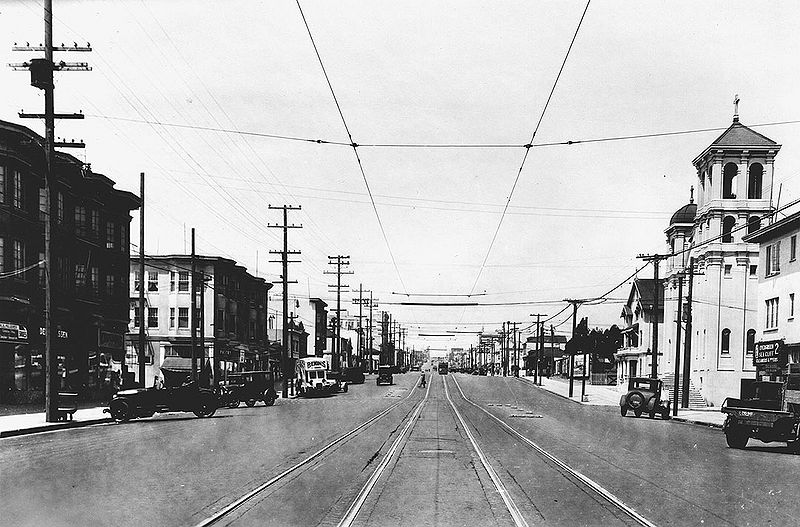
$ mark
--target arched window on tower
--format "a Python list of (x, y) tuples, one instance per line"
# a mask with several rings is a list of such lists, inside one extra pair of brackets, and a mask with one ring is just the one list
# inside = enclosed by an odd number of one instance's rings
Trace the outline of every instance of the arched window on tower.
[(747, 230), (748, 234), (750, 234), (760, 229), (761, 225), (761, 220), (759, 216), (749, 216), (748, 222), (748, 226)]
[(762, 195), (763, 166), (759, 163), (754, 163), (749, 166), (748, 187), (748, 199), (761, 199)]
[(738, 166), (734, 163), (729, 163), (725, 165), (723, 175), (723, 199), (733, 199), (737, 197), (734, 192), (735, 186), (735, 182), (738, 171)]
[(722, 243), (733, 243), (733, 237), (732, 232), (735, 225), (736, 221), (735, 217), (731, 216), (726, 216), (723, 221), (722, 232)]
[(720, 350), (721, 354), (730, 354), (730, 342), (731, 330), (727, 328), (722, 330), (721, 339), (721, 348)]
[(752, 358), (755, 348), (755, 341), (756, 331), (753, 329), (748, 329), (746, 336), (746, 355)]

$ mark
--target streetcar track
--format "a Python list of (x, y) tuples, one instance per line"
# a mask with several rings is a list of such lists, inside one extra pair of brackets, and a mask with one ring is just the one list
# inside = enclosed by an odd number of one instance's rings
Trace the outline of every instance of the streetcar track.
[(432, 382), (428, 384), (424, 398), (417, 406), (415, 410), (408, 419), (400, 434), (396, 437), (391, 446), (382, 459), (370, 477), (364, 484), (354, 500), (348, 508), (342, 520), (338, 523), (338, 527), (349, 527), (352, 525), (370, 493), (373, 489), (406, 436), (416, 422), (421, 411), (429, 397)]
[[(195, 525), (194, 527), (206, 527), (214, 524), (222, 520), (246, 503), (247, 503), (267, 489), (294, 473), (301, 468), (316, 460), (333, 447), (353, 436), (384, 417), (404, 403), (416, 392), (412, 388), (406, 396), (386, 409), (320, 448), (302, 460), (296, 463), (245, 494)], [(429, 394), (426, 392), (425, 400)], [(427, 389), (430, 390), (430, 384)], [(417, 382), (414, 386), (416, 389)]]
[(512, 497), (503, 484), (498, 475), (475, 440), (464, 419), (461, 415), (451, 398), (447, 386), (446, 378), (443, 380), (445, 395), (454, 412), (479, 458), (485, 470), (494, 484), (496, 490), (500, 495), (514, 522), (517, 527), (529, 527), (527, 523)]
[(596, 482), (571, 467), (532, 441), (501, 419), (468, 398), (464, 393), (455, 376), (453, 379), (464, 401), (478, 409), (499, 423), (509, 432), (546, 459), (568, 474), (631, 518), (639, 524), (648, 527), (656, 527), (656, 525), (648, 520), (616, 496)]

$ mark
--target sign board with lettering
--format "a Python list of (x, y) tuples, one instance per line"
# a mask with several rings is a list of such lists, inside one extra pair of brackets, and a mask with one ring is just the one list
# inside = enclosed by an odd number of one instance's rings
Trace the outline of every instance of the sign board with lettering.
[(0, 342), (27, 343), (28, 337), (27, 329), (23, 326), (16, 324), (5, 322), (0, 322)]
[(756, 342), (755, 351), (753, 356), (754, 366), (759, 366), (774, 365), (780, 368), (785, 366), (788, 361), (787, 349), (783, 346), (781, 341)]

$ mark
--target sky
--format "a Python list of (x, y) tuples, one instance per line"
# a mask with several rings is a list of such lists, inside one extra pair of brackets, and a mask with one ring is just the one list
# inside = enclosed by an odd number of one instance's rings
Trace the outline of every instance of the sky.
[[(146, 173), (146, 254), (188, 253), (189, 230), (195, 227), (198, 253), (231, 257), (259, 276), (276, 281), (281, 270), (268, 251), (281, 249), (281, 230), (266, 227), (283, 219), (267, 205), (300, 205), (303, 210), (290, 212), (290, 222), (304, 225), (290, 232), (290, 249), (302, 251), (301, 262), (290, 266), (291, 296), (331, 299), (328, 255), (349, 255), (353, 273), (344, 281), (356, 290), (361, 283), (409, 330), (408, 346), (448, 349), (477, 343), (476, 336), (462, 332), (448, 338), (418, 335), (454, 330), (496, 330), (504, 320), (527, 327), (539, 312), (562, 332), (571, 329), (563, 298), (597, 298), (621, 283), (604, 304), (580, 308), (592, 328), (615, 324), (630, 288), (626, 280), (643, 262), (636, 255), (666, 251), (665, 230), (672, 212), (687, 203), (697, 176), (691, 162), (722, 130), (656, 137), (531, 148), (514, 188), (527, 143), (541, 118), (534, 144), (726, 127), (732, 122), (734, 95), (738, 94), (740, 120), (747, 125), (799, 120), (800, 11), (795, 2), (592, 1), (543, 117), (542, 113), (586, 4), (582, 1), (488, 2), (299, 1), (355, 144), (505, 144), (514, 148), (433, 148), (359, 147), (363, 176), (295, 0), (54, 1), (54, 43), (91, 43), (92, 53), (57, 53), (57, 60), (89, 62), (93, 71), (56, 73), (56, 111), (86, 113), (86, 120), (57, 122), (56, 136), (86, 141), (87, 149), (69, 151), (115, 181), (118, 188), (139, 194), (139, 173)], [(40, 1), (0, 0), (0, 54), (4, 65), (36, 57), (36, 52), (11, 52), (13, 42), (37, 44), (43, 41), (42, 5)], [(777, 158), (774, 194), (784, 203), (799, 197), (800, 123), (754, 127), (783, 146)], [(0, 67), (0, 118), (43, 132), (42, 123), (17, 117), (18, 111), (41, 112), (43, 95), (29, 84), (28, 74)], [(453, 302), (466, 300), (504, 305), (450, 308), (395, 305), (405, 301)], [(138, 243), (138, 213), (134, 211), (130, 239)], [(343, 145), (281, 139), (269, 135), (339, 142)], [(639, 276), (652, 277), (649, 266)]]

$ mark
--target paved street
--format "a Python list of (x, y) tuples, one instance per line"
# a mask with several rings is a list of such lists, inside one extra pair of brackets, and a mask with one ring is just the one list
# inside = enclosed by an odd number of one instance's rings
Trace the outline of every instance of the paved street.
[[(723, 435), (718, 429), (671, 421), (621, 417), (615, 407), (580, 405), (515, 378), (433, 374), (428, 389), (415, 388), (416, 374), (396, 375), (394, 386), (376, 386), (372, 376), (346, 393), (324, 398), (280, 400), (274, 407), (223, 409), (207, 420), (176, 413), (120, 424), (105, 424), (0, 440), (3, 524), (16, 525), (198, 525), (257, 488), (261, 490), (219, 518), (219, 525), (515, 525), (637, 525), (629, 510), (655, 525), (793, 525), (800, 512), (800, 494), (791, 473), (800, 463), (784, 446), (753, 446), (741, 452), (726, 447)], [(329, 444), (378, 414), (378, 418), (322, 452)], [(778, 464), (783, 470), (764, 472), (763, 466)], [(606, 498), (589, 485), (605, 489)]]

